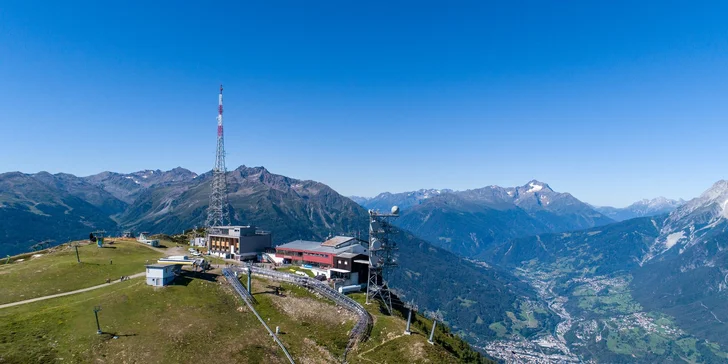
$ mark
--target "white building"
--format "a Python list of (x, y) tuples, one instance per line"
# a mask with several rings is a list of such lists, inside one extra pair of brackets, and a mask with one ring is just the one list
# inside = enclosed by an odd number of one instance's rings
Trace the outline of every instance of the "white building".
[(147, 284), (153, 286), (165, 286), (171, 283), (174, 279), (177, 273), (181, 272), (181, 265), (171, 264), (153, 264), (146, 266), (146, 276)]
[(196, 237), (191, 240), (190, 241), (190, 245), (196, 247), (206, 247), (206, 241), (204, 237)]
[(159, 240), (155, 239), (148, 239), (147, 236), (148, 233), (141, 233), (139, 237), (137, 239), (138, 242), (143, 243), (149, 245), (153, 247), (158, 247), (159, 245)]

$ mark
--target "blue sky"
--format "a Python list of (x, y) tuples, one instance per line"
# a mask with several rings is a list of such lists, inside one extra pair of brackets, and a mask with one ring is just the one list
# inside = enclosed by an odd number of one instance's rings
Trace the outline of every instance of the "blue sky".
[(124, 172), (181, 166), (200, 173), (211, 169), (214, 161), (217, 85), (224, 83), (227, 167), (264, 165), (274, 173), (324, 182), (344, 195), (370, 195), (432, 187), (466, 189), (494, 184), (513, 187), (535, 178), (593, 204), (622, 206), (645, 197), (693, 198), (719, 179), (727, 178), (728, 156), (728, 23), (726, 2), (527, 1), (523, 2), (344, 2), (338, 1), (176, 2), (40, 2), (11, 0), (0, 3), (0, 136), (0, 171), (51, 171), (87, 175), (106, 170)]

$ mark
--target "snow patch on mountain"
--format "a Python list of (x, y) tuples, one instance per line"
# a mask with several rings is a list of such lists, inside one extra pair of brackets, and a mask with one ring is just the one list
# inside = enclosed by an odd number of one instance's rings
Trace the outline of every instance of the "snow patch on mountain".
[(665, 245), (668, 250), (674, 246), (678, 241), (684, 238), (684, 231), (679, 231), (679, 232), (668, 235), (665, 242)]
[(532, 182), (528, 184), (531, 188), (526, 191), (528, 193), (537, 192), (542, 190), (544, 186), (535, 184)]

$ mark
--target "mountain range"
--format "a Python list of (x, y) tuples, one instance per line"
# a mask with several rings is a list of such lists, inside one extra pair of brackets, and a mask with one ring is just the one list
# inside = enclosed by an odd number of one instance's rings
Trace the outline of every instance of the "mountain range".
[[(523, 343), (548, 343), (537, 350), (557, 358), (617, 362), (624, 359), (618, 345), (632, 345), (631, 353), (642, 360), (664, 360), (699, 355), (703, 358), (723, 355), (716, 345), (728, 346), (728, 310), (724, 304), (728, 290), (728, 254), (728, 181), (720, 181), (696, 199), (687, 202), (658, 199), (638, 202), (617, 214), (588, 205), (568, 193), (555, 192), (548, 184), (534, 180), (517, 187), (490, 186), (466, 191), (424, 190), (352, 201), (320, 182), (299, 180), (271, 173), (266, 168), (241, 166), (227, 173), (231, 223), (252, 224), (273, 232), (275, 244), (301, 238), (319, 241), (332, 234), (367, 234), (367, 209), (388, 210), (394, 204), (403, 210), (397, 220), (398, 264), (390, 283), (403, 299), (416, 301), (424, 311), (440, 311), (448, 324), (470, 341), (483, 346), (501, 342), (501, 349), (489, 347), (489, 352), (512, 353)], [(23, 252), (44, 239), (53, 239), (56, 243), (86, 237), (90, 231), (102, 229), (113, 233), (128, 230), (173, 234), (203, 224), (209, 196), (211, 172), (198, 175), (180, 167), (169, 171), (148, 170), (127, 174), (108, 172), (86, 177), (42, 172), (29, 175), (17, 172), (0, 174), (0, 255)], [(658, 340), (650, 327), (668, 325)], [(625, 331), (634, 320), (642, 325), (638, 331)], [(659, 340), (681, 344), (663, 347)], [(609, 287), (597, 289), (585, 296), (590, 287)]]
[[(102, 229), (112, 233), (128, 230), (173, 234), (203, 224), (209, 199), (211, 172), (198, 175), (180, 167), (169, 171), (149, 170), (126, 174), (106, 172), (87, 177), (47, 173), (25, 174), (16, 172), (0, 174), (0, 228), (4, 234), (0, 248), (2, 255), (27, 251), (34, 242), (44, 239), (54, 239), (58, 242), (86, 237), (91, 230)], [(451, 327), (475, 342), (495, 336), (488, 323), (499, 322), (508, 330), (525, 334), (550, 329), (555, 318), (545, 310), (535, 315), (540, 323), (526, 330), (516, 326), (507, 314), (524, 304), (539, 306), (535, 291), (510, 273), (468, 261), (402, 230), (398, 232), (399, 266), (391, 280), (392, 287), (406, 300), (413, 300), (424, 310), (440, 312)], [(271, 173), (264, 168), (241, 166), (227, 173), (229, 207), (233, 224), (249, 223), (272, 232), (276, 244), (298, 239), (323, 240), (331, 234), (353, 234), (368, 231), (368, 215), (365, 209), (322, 183), (295, 179)]]
[(599, 207), (597, 206), (592, 206), (595, 210), (616, 221), (622, 221), (634, 218), (659, 215), (671, 212), (686, 202), (682, 199), (676, 200), (670, 199), (663, 197), (658, 197), (653, 199), (644, 199), (624, 208), (618, 208), (606, 206)]
[(403, 228), (437, 245), (460, 255), (481, 258), (490, 246), (515, 238), (529, 236), (546, 232), (558, 232), (584, 229), (615, 222), (568, 193), (555, 192), (548, 184), (533, 180), (522, 186), (510, 187), (491, 186), (463, 191), (441, 190), (423, 190), (396, 194), (384, 193), (361, 202), (366, 209), (383, 209), (387, 206), (398, 205), (403, 211), (396, 223)]

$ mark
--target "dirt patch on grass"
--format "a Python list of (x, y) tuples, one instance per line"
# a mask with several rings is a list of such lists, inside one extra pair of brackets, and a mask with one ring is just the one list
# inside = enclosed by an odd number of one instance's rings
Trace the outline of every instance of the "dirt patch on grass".
[(409, 357), (414, 361), (421, 361), (425, 359), (426, 359), (426, 352), (424, 348), (424, 343), (420, 341), (416, 342), (412, 345), (408, 347), (409, 351)]
[(304, 338), (304, 342), (307, 348), (306, 353), (299, 358), (298, 362), (305, 364), (332, 363), (339, 363), (339, 361), (325, 348), (319, 345), (314, 341), (308, 338)]
[(310, 298), (294, 297), (280, 297), (274, 296), (273, 303), (276, 307), (287, 315), (296, 320), (301, 320), (305, 321), (314, 319), (323, 323), (333, 325), (338, 325), (345, 324), (356, 319), (355, 315), (348, 311), (340, 307), (327, 304), (321, 302)]

